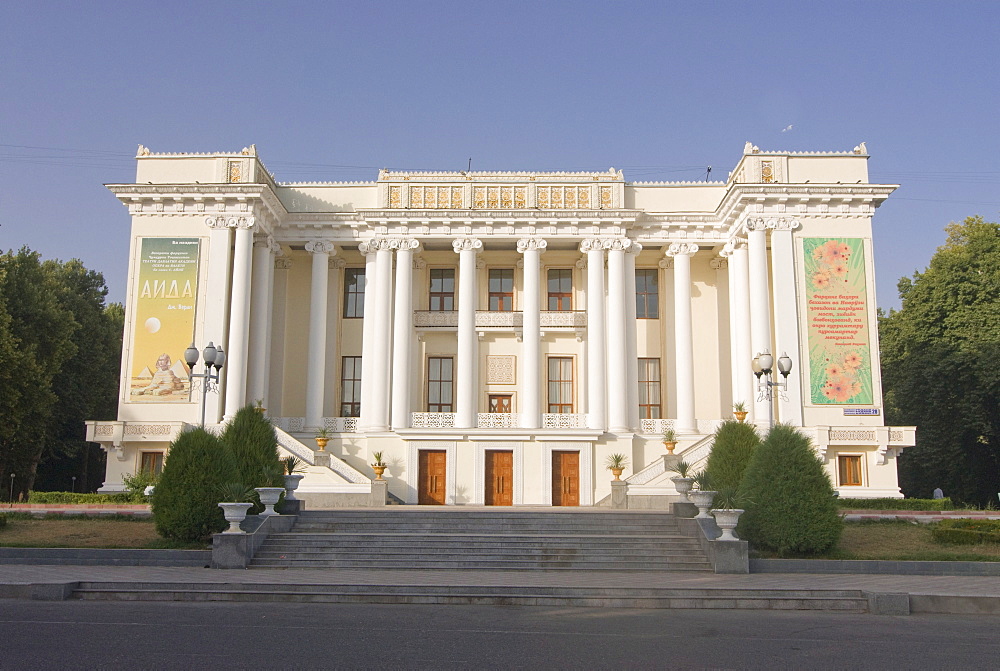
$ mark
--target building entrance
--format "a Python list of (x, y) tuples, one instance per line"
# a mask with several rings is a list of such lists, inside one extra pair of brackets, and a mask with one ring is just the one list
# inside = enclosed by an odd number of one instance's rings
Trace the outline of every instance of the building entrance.
[(425, 505), (445, 505), (446, 457), (446, 450), (420, 450), (419, 455), (419, 467), (418, 504)]
[(513, 451), (499, 451), (487, 450), (485, 454), (485, 505), (498, 506), (513, 506)]
[(552, 506), (580, 506), (579, 471), (580, 453), (575, 451), (553, 451), (552, 456)]

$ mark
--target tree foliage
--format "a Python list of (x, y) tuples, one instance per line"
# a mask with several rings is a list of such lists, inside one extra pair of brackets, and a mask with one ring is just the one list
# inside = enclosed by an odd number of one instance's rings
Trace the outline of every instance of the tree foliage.
[(937, 486), (954, 499), (981, 504), (993, 499), (1000, 490), (1000, 226), (977, 216), (946, 227), (947, 239), (931, 259), (930, 266), (897, 284), (903, 307), (879, 318), (886, 420), (893, 425), (918, 425), (916, 446), (907, 448), (899, 459), (900, 484), (906, 496), (929, 497)]
[(739, 494), (747, 511), (740, 517), (738, 534), (756, 547), (774, 551), (782, 555), (820, 553), (835, 545), (839, 538), (842, 528), (832, 485), (822, 463), (811, 446), (809, 439), (792, 426), (777, 423), (757, 448), (745, 472)]
[(280, 459), (277, 447), (277, 437), (273, 426), (262, 413), (255, 410), (253, 406), (247, 405), (239, 410), (225, 427), (219, 439), (229, 448), (233, 457), (236, 470), (234, 481), (245, 488), (270, 487), (283, 486), (284, 465)]
[(707, 461), (706, 472), (715, 489), (721, 492), (737, 492), (754, 452), (760, 443), (760, 438), (754, 425), (734, 420), (726, 420), (716, 429), (713, 445)]

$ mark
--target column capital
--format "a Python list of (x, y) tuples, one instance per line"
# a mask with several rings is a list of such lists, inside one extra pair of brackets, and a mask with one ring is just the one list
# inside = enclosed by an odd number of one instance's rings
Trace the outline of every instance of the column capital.
[(275, 258), (274, 263), (274, 268), (278, 270), (289, 270), (292, 266), (292, 261), (289, 257), (281, 256)]
[(281, 245), (275, 241), (272, 237), (268, 238), (271, 253), (272, 252), (275, 256), (280, 256), (284, 254), (283, 253)]
[(231, 228), (249, 230), (255, 225), (255, 216), (248, 216), (246, 217), (206, 217), (205, 223), (209, 228), (214, 229)]
[(255, 248), (266, 248), (271, 253), (275, 244), (273, 238), (269, 235), (263, 234), (255, 236), (253, 244)]
[(699, 251), (698, 245), (693, 243), (671, 243), (665, 252), (665, 255), (669, 257), (683, 256), (692, 256)]
[(767, 227), (765, 219), (761, 218), (747, 218), (745, 221), (745, 226), (747, 231), (765, 231)]
[(306, 251), (315, 254), (336, 254), (336, 247), (332, 242), (319, 240), (314, 240), (306, 243), (305, 246)]
[(782, 218), (783, 219), (775, 219), (767, 220), (766, 224), (768, 228), (778, 231), (792, 231), (800, 228), (800, 224), (799, 220)]
[(747, 249), (747, 241), (739, 238), (734, 238), (725, 244), (723, 248), (719, 253), (722, 257), (727, 258), (731, 257), (736, 251), (745, 250)]
[(425, 268), (427, 264), (425, 260), (421, 257), (417, 257), (415, 256), (412, 261), (412, 270), (421, 270)]
[(613, 251), (624, 251), (629, 249), (638, 244), (629, 238), (623, 236), (621, 237), (597, 237), (585, 238), (580, 245), (580, 251), (584, 252), (604, 250)]
[(544, 252), (547, 247), (547, 241), (541, 238), (535, 237), (524, 237), (517, 240), (517, 250), (519, 253), (523, 253), (527, 251), (533, 251)]
[(347, 263), (344, 259), (340, 258), (330, 258), (328, 261), (328, 269), (341, 269), (345, 267)]
[(635, 256), (642, 252), (643, 246), (639, 243), (633, 240), (626, 250), (626, 253)]
[(720, 256), (710, 260), (710, 268), (717, 270), (723, 270), (728, 269), (728, 259), (720, 254)]
[(455, 239), (452, 243), (454, 252), (459, 253), (463, 251), (472, 251), (478, 253), (482, 250), (483, 244), (480, 239), (471, 237)]

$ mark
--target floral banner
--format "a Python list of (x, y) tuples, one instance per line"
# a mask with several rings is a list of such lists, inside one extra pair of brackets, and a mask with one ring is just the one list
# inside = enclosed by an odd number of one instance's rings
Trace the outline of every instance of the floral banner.
[(864, 257), (864, 241), (859, 238), (804, 238), (804, 266), (807, 301), (806, 312), (809, 354), (811, 401), (815, 404), (856, 405), (870, 405), (874, 403), (867, 287)]
[(130, 377), (129, 401), (140, 403), (172, 403), (188, 401), (190, 393), (188, 370), (182, 355), (192, 340), (194, 331), (200, 240), (196, 238), (142, 238), (138, 270), (138, 283), (134, 305), (135, 321)]

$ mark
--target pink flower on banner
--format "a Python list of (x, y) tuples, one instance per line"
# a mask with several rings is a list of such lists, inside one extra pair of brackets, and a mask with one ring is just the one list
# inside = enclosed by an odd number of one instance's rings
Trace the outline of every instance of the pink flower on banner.
[(826, 289), (830, 284), (830, 275), (825, 271), (818, 271), (812, 275), (812, 279), (813, 285), (818, 289)]
[(857, 369), (862, 365), (863, 361), (862, 357), (856, 352), (851, 352), (846, 354), (844, 358), (844, 367), (851, 369)]

